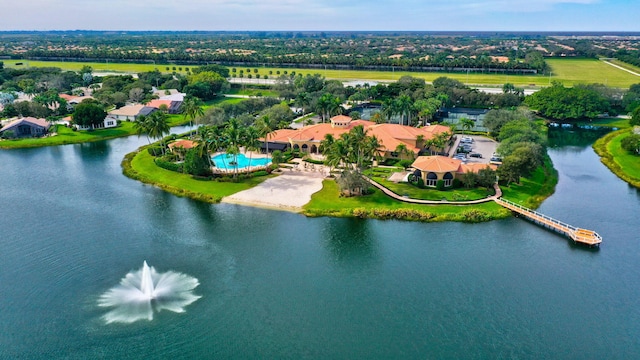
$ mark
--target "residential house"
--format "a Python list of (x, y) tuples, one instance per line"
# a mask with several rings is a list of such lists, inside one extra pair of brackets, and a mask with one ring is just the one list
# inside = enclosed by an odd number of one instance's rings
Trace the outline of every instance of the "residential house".
[(155, 99), (146, 104), (147, 107), (151, 107), (160, 110), (161, 105), (165, 105), (169, 114), (178, 114), (180, 111), (180, 107), (182, 103), (182, 101), (177, 101), (166, 99)]
[(51, 125), (48, 121), (42, 118), (25, 117), (12, 121), (5, 125), (0, 130), (0, 134), (4, 137), (20, 138), (21, 137), (37, 137), (44, 136), (48, 131)]
[(464, 174), (469, 171), (476, 173), (482, 169), (489, 168), (495, 170), (498, 168), (494, 165), (477, 163), (465, 164), (460, 160), (443, 156), (435, 155), (437, 156), (420, 156), (412, 163), (411, 167), (415, 176), (421, 177), (424, 182), (425, 186), (432, 187), (436, 187), (437, 181), (442, 180), (445, 187), (451, 186), (456, 178), (461, 179)]
[(126, 121), (135, 121), (141, 114), (146, 116), (157, 110), (157, 109), (140, 104), (134, 105), (127, 105), (117, 109), (108, 112), (109, 116), (117, 120)]

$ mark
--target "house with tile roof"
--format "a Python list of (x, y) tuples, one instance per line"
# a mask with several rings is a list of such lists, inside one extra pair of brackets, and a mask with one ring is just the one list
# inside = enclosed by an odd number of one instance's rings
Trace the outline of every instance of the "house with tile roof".
[(150, 102), (146, 104), (147, 107), (151, 107), (160, 110), (161, 106), (165, 105), (168, 113), (171, 114), (178, 114), (180, 111), (180, 107), (182, 103), (181, 101), (177, 101), (166, 99), (155, 99), (150, 101)]
[(37, 137), (44, 136), (48, 131), (51, 125), (47, 120), (42, 118), (25, 117), (9, 122), (0, 129), (0, 135), (4, 137), (20, 138), (25, 137)]
[[(307, 126), (300, 129), (283, 129), (273, 132), (269, 137), (269, 149), (287, 147), (298, 149), (304, 153), (318, 154), (320, 145), (328, 134), (336, 138), (357, 126), (364, 126), (368, 136), (376, 136), (383, 146), (381, 155), (386, 158), (413, 158), (426, 150), (425, 145), (427, 141), (442, 133), (450, 133), (449, 127), (440, 125), (432, 125), (419, 128), (396, 124), (377, 124), (373, 122), (364, 120), (353, 120), (350, 116), (338, 115), (331, 118), (330, 123), (323, 123)], [(404, 145), (410, 154), (400, 154), (395, 151), (399, 145)]]
[(140, 104), (134, 105), (127, 105), (117, 109), (108, 112), (109, 116), (117, 120), (126, 121), (134, 121), (141, 115), (146, 116), (155, 111), (157, 111), (157, 109)]
[(464, 164), (461, 160), (437, 155), (435, 156), (420, 156), (412, 163), (411, 167), (415, 176), (421, 177), (424, 182), (425, 186), (435, 187), (439, 179), (443, 181), (445, 187), (452, 186), (454, 178), (461, 179), (466, 172), (478, 173), (481, 169), (489, 168), (495, 170), (498, 168), (494, 165), (480, 163)]

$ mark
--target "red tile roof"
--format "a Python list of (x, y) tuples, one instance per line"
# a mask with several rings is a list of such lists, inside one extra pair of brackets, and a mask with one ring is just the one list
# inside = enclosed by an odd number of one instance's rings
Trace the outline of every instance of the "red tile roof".
[(181, 147), (185, 149), (190, 149), (196, 146), (198, 144), (195, 142), (190, 140), (184, 139), (169, 143), (168, 146), (171, 149), (178, 147)]

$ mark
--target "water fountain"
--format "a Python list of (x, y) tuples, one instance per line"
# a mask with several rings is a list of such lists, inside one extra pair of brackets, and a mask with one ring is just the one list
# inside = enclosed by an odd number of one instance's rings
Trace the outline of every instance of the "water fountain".
[(140, 270), (130, 272), (121, 280), (120, 284), (107, 291), (99, 298), (98, 306), (114, 308), (102, 317), (108, 323), (118, 322), (123, 323), (131, 323), (142, 319), (152, 320), (154, 311), (168, 310), (178, 313), (184, 312), (185, 307), (201, 297), (191, 292), (200, 284), (196, 278), (181, 273), (171, 272), (159, 273), (144, 260), (143, 266)]

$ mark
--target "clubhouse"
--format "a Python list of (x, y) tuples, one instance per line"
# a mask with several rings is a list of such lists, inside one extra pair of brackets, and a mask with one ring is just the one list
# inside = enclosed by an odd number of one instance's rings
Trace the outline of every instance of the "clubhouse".
[[(382, 157), (391, 158), (413, 159), (420, 154), (429, 151), (426, 147), (427, 141), (442, 133), (451, 133), (449, 127), (441, 125), (431, 125), (418, 128), (409, 126), (394, 124), (377, 124), (373, 122), (364, 120), (353, 120), (350, 116), (339, 115), (331, 118), (329, 123), (323, 123), (307, 126), (300, 129), (283, 129), (275, 131), (268, 138), (270, 151), (278, 149), (283, 150), (287, 148), (298, 149), (304, 153), (319, 154), (320, 143), (329, 134), (336, 138), (357, 126), (363, 126), (368, 136), (376, 136), (382, 145)], [(403, 147), (406, 149), (406, 153), (400, 153), (396, 150)]]

